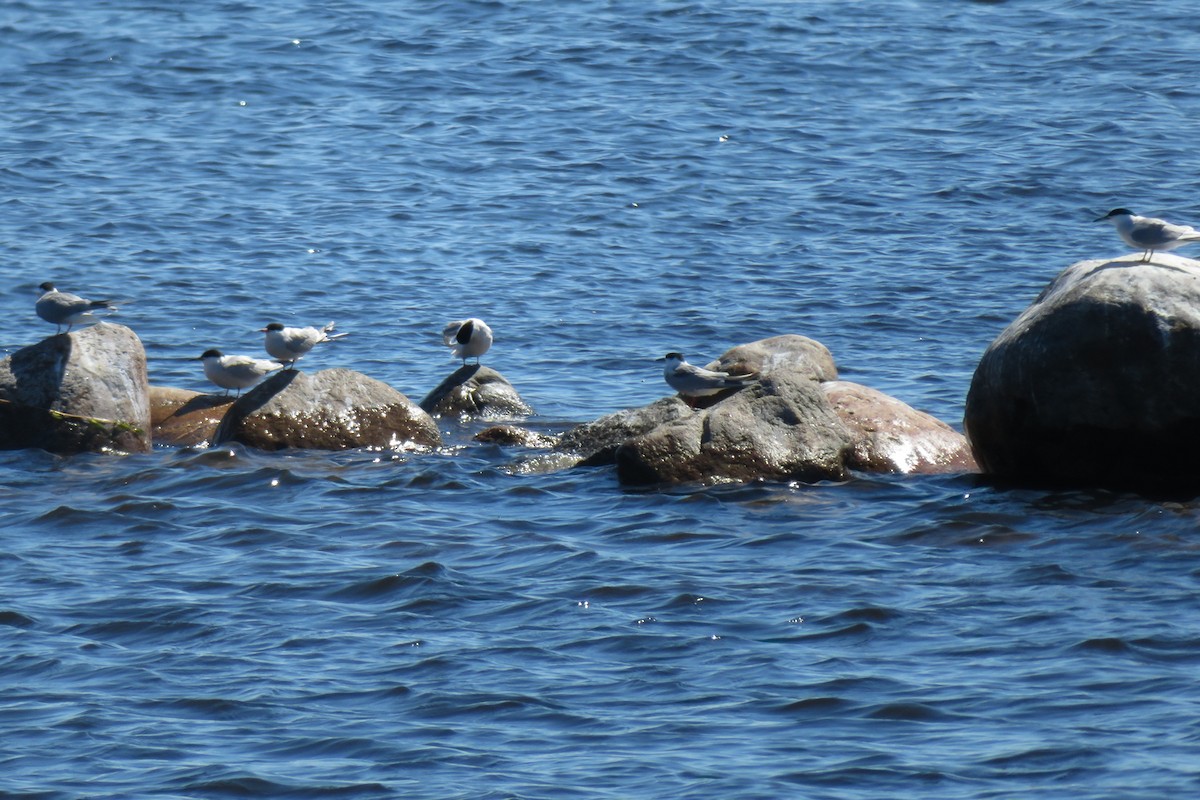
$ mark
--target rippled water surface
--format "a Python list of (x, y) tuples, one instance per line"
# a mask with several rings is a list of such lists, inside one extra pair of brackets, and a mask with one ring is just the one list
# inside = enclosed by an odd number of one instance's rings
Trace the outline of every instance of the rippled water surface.
[[(453, 368), (438, 335), (446, 320), (477, 314), (497, 330), (487, 357), (539, 411), (529, 424), (549, 432), (666, 394), (654, 357), (678, 349), (704, 362), (738, 342), (800, 332), (830, 346), (845, 378), (874, 386), (957, 425), (973, 368), (988, 342), (1069, 262), (1123, 252), (1111, 229), (1090, 221), (1115, 206), (1200, 224), (1200, 33), (1186, 4), (1085, 2), (380, 2), (13, 2), (0, 5), (0, 253), (6, 266), (0, 341), (8, 353), (51, 333), (31, 310), (37, 284), (130, 301), (117, 318), (143, 338), (154, 383), (206, 390), (195, 356), (209, 347), (258, 355), (264, 322), (337, 323), (353, 335), (301, 366), (357, 368), (419, 399)], [(476, 426), (444, 421), (444, 452), (261, 453), (239, 448), (63, 458), (32, 451), (0, 455), (0, 797), (706, 798), (1163, 798), (1200, 790), (1200, 625), (1195, 614), (1200, 562), (1196, 501), (993, 487), (971, 476), (859, 477), (839, 485), (733, 485), (628, 493), (606, 468), (514, 475), (515, 450), (471, 443)]]

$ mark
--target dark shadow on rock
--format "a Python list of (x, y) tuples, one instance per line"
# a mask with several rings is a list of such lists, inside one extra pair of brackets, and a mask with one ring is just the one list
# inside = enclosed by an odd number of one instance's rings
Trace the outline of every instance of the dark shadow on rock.
[(298, 369), (285, 369), (272, 374), (266, 379), (234, 400), (234, 406), (240, 414), (249, 415), (263, 407), (292, 384), (301, 373)]
[(10, 368), (15, 384), (16, 395), (13, 401), (40, 408), (48, 407), (58, 396), (64, 375), (64, 368), (72, 353), (72, 341), (69, 334), (64, 333), (47, 337), (37, 344), (17, 350), (10, 358)]
[(208, 394), (201, 394), (192, 398), (173, 411), (169, 416), (183, 416), (204, 411), (224, 405), (231, 405), (237, 398), (228, 395)]

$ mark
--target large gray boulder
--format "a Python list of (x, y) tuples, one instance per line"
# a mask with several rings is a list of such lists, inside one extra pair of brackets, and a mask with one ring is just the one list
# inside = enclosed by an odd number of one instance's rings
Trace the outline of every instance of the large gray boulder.
[(617, 478), (626, 485), (638, 485), (760, 479), (813, 481), (846, 478), (846, 452), (852, 437), (830, 405), (818, 382), (805, 370), (779, 366), (763, 376), (759, 382), (706, 409), (697, 410), (624, 442), (616, 451)]
[(1200, 328), (1200, 262), (1158, 252), (1151, 263), (1138, 263), (1134, 257), (1079, 262), (1064, 270), (986, 350), (974, 374), (966, 402), (964, 427), (981, 468), (989, 474), (1025, 481), (1118, 486), (1200, 485)]
[(145, 350), (135, 333), (125, 326), (102, 323), (53, 336), (19, 350), (0, 361), (0, 449), (41, 448), (55, 453), (104, 452), (145, 452), (151, 450), (151, 431)]
[(277, 372), (235, 401), (226, 413), (216, 434), (216, 443), (234, 441), (263, 450), (298, 448), (335, 450), (365, 447), (397, 448), (406, 446), (435, 447), (441, 445), (441, 437), (433, 419), (401, 393), (384, 383), (352, 370), (337, 368), (310, 373), (294, 370)]
[(462, 366), (444, 380), (421, 401), (420, 406), (426, 412), (435, 416), (465, 418), (485, 417), (494, 418), (527, 416), (534, 414), (533, 408), (523, 400), (512, 385), (497, 371), (488, 367), (476, 364)]

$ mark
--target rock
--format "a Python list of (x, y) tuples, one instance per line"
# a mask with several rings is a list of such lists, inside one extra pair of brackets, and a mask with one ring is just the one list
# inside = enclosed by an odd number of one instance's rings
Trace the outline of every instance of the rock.
[(899, 400), (869, 387), (846, 381), (830, 381), (820, 385), (837, 415), (852, 434), (851, 448), (848, 456), (848, 467), (859, 471), (931, 474), (969, 472), (978, 471), (966, 438), (945, 423), (925, 413), (916, 410)]
[(558, 442), (555, 437), (540, 433), (514, 425), (501, 425), (489, 427), (476, 433), (473, 440), (484, 443), (532, 448), (548, 448), (553, 446)]
[(149, 399), (153, 442), (157, 445), (192, 447), (202, 447), (215, 441), (216, 432), (225, 413), (234, 401), (235, 397), (218, 394), (206, 394), (175, 388), (151, 386), (149, 390)]
[(450, 375), (421, 401), (420, 408), (432, 415), (446, 417), (501, 417), (528, 416), (534, 413), (533, 409), (521, 398), (513, 386), (498, 371), (476, 364), (463, 366)]
[(986, 473), (1021, 481), (1126, 487), (1200, 485), (1200, 302), (1200, 262), (1157, 252), (1152, 263), (1137, 263), (1135, 256), (1109, 261), (1083, 261), (1066, 268), (986, 350), (974, 374), (966, 402), (964, 426), (978, 463)]
[(236, 441), (260, 449), (302, 448), (335, 450), (364, 447), (398, 448), (407, 445), (433, 447), (441, 445), (441, 438), (434, 420), (405, 396), (388, 385), (352, 370), (337, 368), (310, 373), (291, 370), (276, 373), (234, 402), (226, 414), (216, 434), (216, 442)]
[(843, 479), (846, 475), (845, 460), (852, 436), (834, 412), (823, 391), (807, 369), (778, 366), (767, 371), (759, 382), (706, 409), (692, 411), (622, 443), (615, 452), (618, 478), (625, 485), (674, 484), (697, 481), (762, 479), (814, 481)]
[(693, 409), (677, 396), (671, 396), (640, 408), (618, 411), (565, 432), (555, 448), (560, 451), (574, 453), (579, 456), (578, 464), (582, 466), (597, 466), (615, 463), (617, 448), (634, 436), (647, 433), (660, 426), (693, 415)]
[(777, 369), (786, 368), (810, 375), (815, 381), (830, 381), (838, 379), (838, 372), (830, 351), (818, 341), (800, 335), (786, 334), (733, 347), (706, 367), (739, 375), (752, 373), (766, 375)]
[(0, 361), (0, 449), (41, 448), (55, 453), (102, 452), (148, 452), (151, 448), (151, 431), (145, 350), (135, 333), (125, 326), (101, 323), (69, 333), (51, 336)]
[[(839, 374), (831, 354), (825, 346), (810, 338), (794, 334), (786, 334), (736, 346), (708, 364), (705, 368), (726, 372), (733, 376), (750, 375), (765, 376), (778, 369), (788, 369), (808, 376), (815, 381), (836, 380)], [(687, 401), (690, 406), (701, 409), (710, 407), (739, 392), (737, 387), (711, 395), (691, 398)]]

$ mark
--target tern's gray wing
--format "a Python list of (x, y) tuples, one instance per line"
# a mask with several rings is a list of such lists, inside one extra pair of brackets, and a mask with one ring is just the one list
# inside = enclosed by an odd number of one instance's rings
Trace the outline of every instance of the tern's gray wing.
[(457, 336), (461, 328), (465, 324), (466, 320), (459, 320), (447, 324), (443, 330), (442, 335), (443, 341), (446, 346), (453, 346), (456, 344)]
[(1130, 239), (1140, 246), (1152, 247), (1194, 236), (1200, 236), (1200, 232), (1188, 226), (1178, 225), (1155, 219), (1144, 219), (1138, 221), (1130, 231)]
[(248, 378), (261, 376), (281, 368), (281, 364), (263, 359), (257, 359), (249, 356), (233, 355), (224, 357), (222, 364), (230, 373), (240, 378)]
[(73, 294), (60, 292), (53, 292), (39, 299), (35, 305), (35, 309), (39, 316), (50, 322), (59, 323), (94, 309), (103, 308), (108, 305), (108, 301), (90, 301)]
[(300, 329), (293, 329), (288, 336), (284, 336), (284, 345), (291, 353), (304, 353), (312, 349), (315, 344), (323, 340), (324, 333), (312, 327)]

